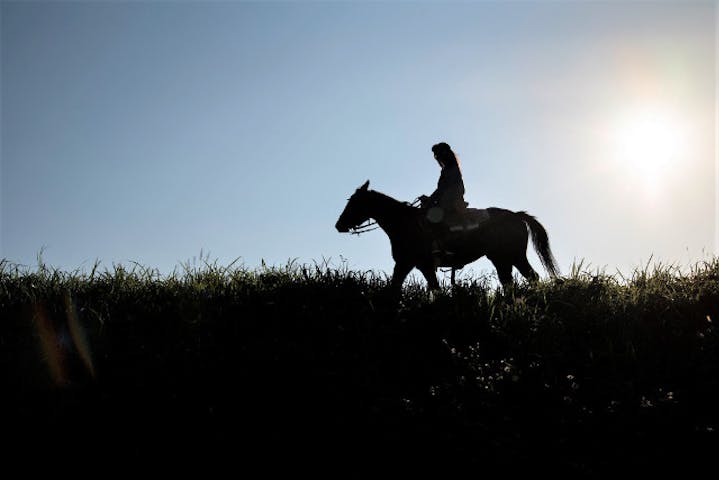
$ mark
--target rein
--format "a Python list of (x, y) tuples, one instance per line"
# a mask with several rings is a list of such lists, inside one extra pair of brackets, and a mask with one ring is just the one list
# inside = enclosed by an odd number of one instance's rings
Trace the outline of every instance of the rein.
[(360, 234), (375, 230), (379, 228), (376, 221), (372, 221), (368, 220), (367, 222), (357, 226), (351, 228), (351, 234), (356, 235), (360, 235)]
[[(376, 221), (372, 220), (368, 220), (368, 221), (362, 224), (355, 227), (350, 228), (352, 235), (358, 235), (369, 232), (375, 230), (379, 228)], [(414, 207), (418, 206), (421, 202), (420, 198), (416, 198), (410, 205), (408, 202), (408, 205)]]

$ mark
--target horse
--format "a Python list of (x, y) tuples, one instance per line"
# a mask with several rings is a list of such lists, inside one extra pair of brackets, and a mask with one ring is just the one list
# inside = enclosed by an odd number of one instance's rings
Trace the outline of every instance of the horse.
[(424, 276), (430, 289), (440, 289), (435, 270), (439, 267), (452, 268), (452, 285), (454, 285), (454, 271), (486, 255), (493, 264), (504, 289), (513, 283), (512, 268), (516, 267), (526, 280), (537, 281), (539, 276), (529, 263), (526, 256), (529, 233), (540, 261), (551, 277), (560, 275), (557, 263), (551, 251), (546, 230), (535, 218), (524, 211), (516, 212), (499, 208), (478, 209), (468, 208), (463, 216), (464, 221), (451, 227), (445, 240), (445, 250), (452, 252), (439, 258), (433, 252), (434, 233), (423, 209), (397, 200), (380, 192), (369, 190), (369, 179), (353, 193), (334, 227), (341, 233), (361, 233), (365, 223), (372, 219), (389, 237), (395, 263), (390, 287), (400, 292), (404, 280), (413, 268), (417, 268)]

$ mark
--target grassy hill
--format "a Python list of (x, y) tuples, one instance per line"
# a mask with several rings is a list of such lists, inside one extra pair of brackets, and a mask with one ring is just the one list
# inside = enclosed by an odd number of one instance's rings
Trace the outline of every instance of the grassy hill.
[(260, 466), (267, 475), (281, 470), (327, 472), (341, 478), (375, 476), (393, 469), (403, 473), (498, 472), (507, 475), (547, 472), (593, 478), (615, 476), (617, 472), (655, 475), (685, 474), (714, 464), (719, 424), (719, 339), (715, 324), (719, 319), (719, 258), (683, 273), (671, 268), (641, 271), (626, 279), (576, 270), (566, 278), (497, 291), (484, 279), (464, 280), (462, 285), (430, 295), (418, 285), (408, 284), (399, 303), (388, 296), (386, 277), (370, 273), (300, 265), (252, 270), (209, 264), (167, 277), (140, 266), (70, 274), (45, 267), (26, 272), (7, 262), (0, 263), (0, 347), (8, 460), (35, 457), (65, 461), (68, 457), (151, 462), (179, 467), (187, 463), (233, 464), (238, 472)]

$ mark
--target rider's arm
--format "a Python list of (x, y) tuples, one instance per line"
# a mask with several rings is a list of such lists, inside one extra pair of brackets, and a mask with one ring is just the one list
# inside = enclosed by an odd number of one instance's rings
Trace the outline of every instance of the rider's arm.
[(437, 187), (433, 193), (429, 197), (430, 203), (438, 203), (441, 197), (446, 190), (447, 186), (446, 171), (442, 169), (442, 172), (438, 181)]

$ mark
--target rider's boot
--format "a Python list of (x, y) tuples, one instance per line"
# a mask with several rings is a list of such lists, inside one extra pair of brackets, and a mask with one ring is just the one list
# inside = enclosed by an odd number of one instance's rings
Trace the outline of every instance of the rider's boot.
[(435, 237), (432, 242), (431, 251), (434, 263), (436, 268), (440, 266), (442, 262), (450, 258), (454, 253), (448, 250), (444, 236), (447, 234), (443, 229), (440, 233), (440, 231), (436, 232)]

